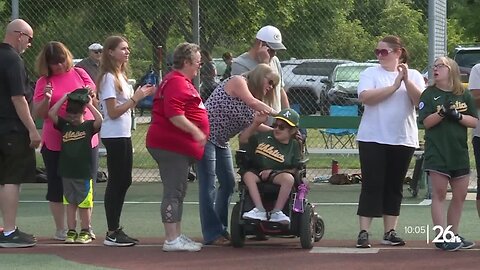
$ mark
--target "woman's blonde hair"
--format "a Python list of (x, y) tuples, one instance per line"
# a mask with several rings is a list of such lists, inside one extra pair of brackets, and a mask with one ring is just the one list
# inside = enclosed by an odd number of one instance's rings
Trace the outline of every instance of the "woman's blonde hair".
[[(270, 66), (262, 63), (257, 65), (254, 69), (247, 73), (245, 75), (247, 79), (247, 85), (250, 91), (254, 97), (268, 104), (272, 103), (275, 97), (275, 92), (274, 90), (279, 83), (280, 79), (278, 74), (272, 70)], [(271, 80), (273, 83), (273, 90), (268, 91), (266, 95), (264, 93), (264, 79)]]
[[(444, 56), (437, 58), (433, 63), (440, 62), (448, 67), (449, 71), (449, 84), (454, 95), (461, 95), (463, 94), (465, 90), (462, 84), (460, 74), (460, 70), (458, 64), (452, 59), (448, 57)], [(432, 86), (436, 86), (435, 80), (431, 85)]]
[(114, 75), (114, 85), (117, 92), (123, 92), (120, 81), (120, 76), (123, 76), (125, 80), (128, 80), (127, 74), (128, 68), (126, 61), (120, 65), (117, 62), (109, 53), (114, 50), (118, 47), (121, 42), (128, 42), (126, 38), (121, 36), (109, 36), (105, 41), (103, 47), (103, 51), (102, 56), (100, 62), (100, 72), (98, 78), (96, 78), (97, 82), (97, 91), (100, 92), (102, 88), (101, 85), (103, 77), (106, 73), (110, 73)]
[(43, 76), (49, 77), (53, 75), (49, 64), (65, 63), (66, 70), (69, 71), (73, 66), (73, 55), (69, 50), (63, 43), (56, 41), (50, 41), (42, 48), (41, 52), (37, 55), (36, 60), (36, 64), (35, 64), (38, 75)]

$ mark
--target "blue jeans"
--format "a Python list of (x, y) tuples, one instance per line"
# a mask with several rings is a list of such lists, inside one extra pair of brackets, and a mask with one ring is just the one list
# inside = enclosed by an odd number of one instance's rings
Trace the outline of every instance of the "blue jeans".
[[(216, 146), (210, 142), (207, 142), (202, 160), (198, 161), (197, 166), (197, 175), (199, 183), (199, 199), (200, 217), (203, 237), (206, 244), (213, 242), (219, 237), (225, 234), (228, 226), (228, 209), (231, 197), (234, 191), (235, 183), (235, 177), (231, 152), (229, 147), (225, 148), (221, 148)], [(216, 176), (218, 179), (219, 186), (217, 191), (215, 184)]]

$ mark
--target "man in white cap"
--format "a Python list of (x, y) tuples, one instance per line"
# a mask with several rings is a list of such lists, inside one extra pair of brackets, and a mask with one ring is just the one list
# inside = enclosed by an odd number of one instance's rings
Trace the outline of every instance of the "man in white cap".
[(94, 82), (96, 82), (98, 74), (99, 74), (99, 66), (102, 53), (103, 47), (101, 44), (97, 43), (93, 43), (88, 47), (89, 51), (89, 56), (81, 61), (77, 64), (76, 63), (76, 67), (80, 67), (84, 69), (90, 76)]
[(267, 104), (277, 111), (290, 107), (289, 106), (288, 98), (283, 88), (284, 86), (282, 71), (279, 59), (276, 56), (276, 51), (281, 50), (286, 50), (286, 47), (282, 43), (282, 37), (279, 29), (270, 25), (268, 25), (263, 27), (257, 32), (255, 40), (249, 50), (233, 60), (231, 75), (238, 75), (253, 70), (258, 64), (262, 63), (269, 64), (273, 70), (277, 72), (280, 77), (280, 81), (275, 90), (275, 98), (272, 104)]

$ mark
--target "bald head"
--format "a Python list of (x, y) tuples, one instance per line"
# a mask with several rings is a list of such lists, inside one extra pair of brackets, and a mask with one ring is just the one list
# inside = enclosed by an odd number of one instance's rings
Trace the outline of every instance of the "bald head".
[(17, 31), (25, 32), (29, 33), (33, 32), (33, 30), (29, 24), (25, 21), (21, 19), (15, 19), (8, 24), (6, 30), (7, 34), (11, 33), (15, 33)]
[(17, 52), (22, 53), (30, 46), (33, 38), (33, 30), (31, 26), (25, 21), (21, 19), (16, 19), (7, 24), (6, 31), (5, 35), (4, 42), (9, 44), (17, 50)]

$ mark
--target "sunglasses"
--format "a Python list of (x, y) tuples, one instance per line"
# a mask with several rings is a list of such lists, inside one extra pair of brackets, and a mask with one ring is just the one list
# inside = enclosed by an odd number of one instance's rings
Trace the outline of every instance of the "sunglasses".
[(386, 56), (390, 53), (393, 52), (393, 49), (376, 49), (375, 48), (374, 53), (377, 56), (381, 56), (385, 57)]
[(33, 39), (33, 37), (21, 31), (15, 31), (13, 32), (20, 33), (22, 35), (24, 35), (28, 37), (28, 42), (31, 43), (32, 43)]
[(268, 84), (273, 88), (275, 85), (274, 81), (272, 80), (268, 80)]
[(272, 126), (272, 128), (275, 128), (273, 129), (277, 128), (282, 131), (286, 129), (289, 129), (290, 127), (286, 125), (282, 124), (273, 123)]
[(275, 53), (275, 50), (273, 49), (269, 46), (268, 45), (266, 42), (262, 42), (262, 47), (267, 47), (268, 48), (268, 52), (271, 53)]

